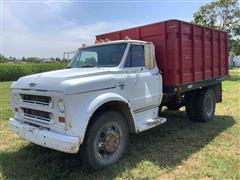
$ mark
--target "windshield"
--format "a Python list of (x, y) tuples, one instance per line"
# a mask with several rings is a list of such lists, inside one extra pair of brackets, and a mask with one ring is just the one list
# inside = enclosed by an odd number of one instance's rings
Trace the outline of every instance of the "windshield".
[(93, 47), (79, 49), (75, 54), (70, 62), (67, 67), (70, 68), (75, 68), (94, 67), (111, 67), (118, 66), (120, 63), (126, 48), (127, 44), (125, 43), (121, 43), (119, 44), (115, 44), (105, 45)]

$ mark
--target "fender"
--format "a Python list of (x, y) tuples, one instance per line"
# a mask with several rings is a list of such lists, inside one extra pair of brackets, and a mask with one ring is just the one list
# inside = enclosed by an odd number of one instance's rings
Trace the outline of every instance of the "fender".
[(86, 109), (87, 111), (85, 115), (84, 119), (87, 119), (86, 120), (82, 122), (82, 127), (78, 127), (83, 130), (80, 133), (80, 138), (81, 140), (80, 145), (83, 142), (85, 137), (87, 128), (91, 118), (98, 108), (99, 108), (103, 105), (108, 102), (115, 101), (123, 102), (127, 104), (129, 106), (130, 112), (132, 116), (134, 122), (132, 123), (136, 123), (135, 122), (134, 114), (129, 104), (126, 99), (125, 99), (121, 96), (115, 93), (105, 93), (98, 96), (93, 100), (92, 101)]
[(103, 94), (102, 94), (96, 97), (90, 104), (87, 109), (88, 114), (90, 115), (89, 118), (90, 119), (96, 110), (103, 105), (108, 102), (115, 101), (123, 102), (127, 104), (130, 110), (131, 114), (134, 120), (134, 114), (132, 110), (130, 105), (127, 100), (118, 94), (114, 93), (105, 93)]

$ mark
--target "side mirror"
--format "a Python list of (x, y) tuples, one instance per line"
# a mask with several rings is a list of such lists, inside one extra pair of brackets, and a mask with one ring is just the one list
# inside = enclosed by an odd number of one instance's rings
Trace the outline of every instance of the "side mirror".
[(154, 68), (156, 64), (155, 59), (155, 54), (154, 47), (153, 43), (149, 43), (145, 44), (144, 48), (145, 60), (145, 64), (146, 68), (151, 69), (153, 69)]

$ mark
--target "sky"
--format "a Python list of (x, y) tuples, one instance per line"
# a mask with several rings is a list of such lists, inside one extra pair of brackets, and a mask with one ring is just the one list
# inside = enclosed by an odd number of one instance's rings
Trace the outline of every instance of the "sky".
[(122, 29), (161, 21), (169, 19), (178, 19), (186, 21), (191, 21), (194, 13), (203, 5), (212, 1), (204, 0), (153, 0), (134, 0), (130, 1), (122, 0), (113, 1), (91, 0), (86, 1), (74, 0), (0, 0), (1, 38), (0, 36), (1, 46), (0, 53), (7, 57), (11, 56), (19, 58), (23, 57), (38, 57), (42, 58), (57, 57), (63, 58), (63, 52), (77, 50), (83, 43), (88, 44), (94, 43), (95, 39), (95, 35)]

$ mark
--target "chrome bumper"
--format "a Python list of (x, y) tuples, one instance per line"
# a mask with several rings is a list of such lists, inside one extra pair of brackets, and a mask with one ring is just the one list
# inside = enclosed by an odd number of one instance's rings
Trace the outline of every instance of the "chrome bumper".
[(58, 133), (52, 132), (48, 130), (43, 129), (24, 123), (20, 122), (15, 119), (11, 118), (9, 121), (9, 128), (14, 132), (23, 138), (35, 144), (46, 147), (52, 149), (68, 153), (77, 153), (79, 149), (80, 143), (80, 139), (77, 137), (69, 136)]

